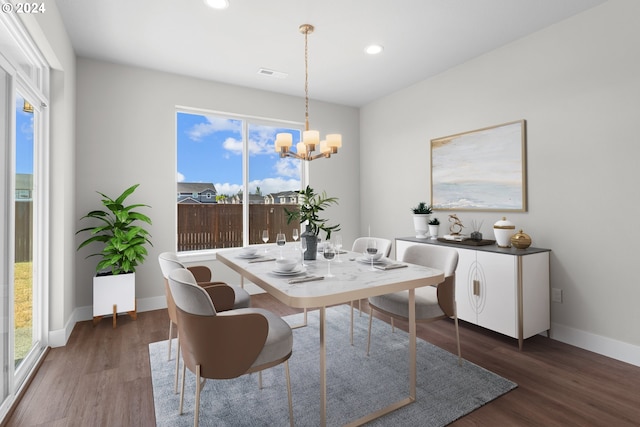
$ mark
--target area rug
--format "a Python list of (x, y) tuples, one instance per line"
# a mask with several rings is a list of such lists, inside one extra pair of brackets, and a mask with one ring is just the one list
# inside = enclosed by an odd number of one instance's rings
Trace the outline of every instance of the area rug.
[[(350, 346), (349, 335), (350, 312), (348, 306), (338, 306), (327, 309), (325, 336), (327, 356), (327, 426), (343, 425), (408, 396), (408, 334), (397, 329), (392, 334), (390, 325), (377, 319), (373, 321), (371, 354), (366, 356), (368, 315), (355, 316), (354, 345)], [(515, 388), (516, 384), (468, 361), (458, 367), (457, 356), (419, 339), (417, 343), (417, 398), (415, 402), (367, 424), (371, 426), (444, 426)], [(289, 426), (286, 386), (283, 364), (263, 372), (263, 388), (259, 390), (257, 373), (230, 380), (207, 380), (201, 395), (200, 426)], [(318, 426), (320, 422), (319, 365), (319, 314), (317, 310), (308, 313), (308, 327), (294, 329), (294, 349), (289, 362), (293, 396), (295, 426)], [(179, 395), (173, 393), (175, 359), (167, 361), (167, 340), (149, 344), (156, 422), (159, 427), (193, 426), (195, 377), (187, 370), (184, 411), (183, 415), (178, 415)], [(302, 314), (284, 317), (291, 325), (302, 323)]]

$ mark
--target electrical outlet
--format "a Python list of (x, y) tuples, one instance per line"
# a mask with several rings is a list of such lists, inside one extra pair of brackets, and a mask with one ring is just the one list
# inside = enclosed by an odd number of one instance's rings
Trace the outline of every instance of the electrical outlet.
[(563, 298), (563, 294), (562, 289), (556, 288), (552, 288), (552, 292), (551, 297), (552, 302), (562, 303)]

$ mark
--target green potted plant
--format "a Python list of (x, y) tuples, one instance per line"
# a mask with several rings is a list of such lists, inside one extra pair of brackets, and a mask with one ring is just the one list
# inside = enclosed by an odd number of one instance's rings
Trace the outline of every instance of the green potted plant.
[(413, 214), (414, 227), (416, 238), (427, 238), (428, 225), (429, 217), (432, 212), (432, 207), (425, 202), (421, 202), (410, 210), (414, 213)]
[(80, 229), (75, 234), (88, 232), (90, 236), (78, 246), (77, 251), (94, 242), (102, 243), (100, 252), (89, 254), (87, 258), (95, 256), (101, 257), (95, 269), (97, 273), (94, 279), (94, 293), (93, 298), (94, 322), (105, 314), (114, 314), (114, 324), (116, 312), (128, 312), (135, 317), (135, 268), (144, 261), (147, 254), (145, 244), (151, 244), (149, 232), (140, 225), (140, 223), (152, 224), (150, 218), (143, 214), (134, 210), (140, 207), (150, 207), (144, 204), (124, 205), (125, 200), (139, 187), (139, 183), (128, 188), (115, 199), (98, 192), (102, 197), (102, 203), (104, 209), (91, 211), (80, 219), (90, 218), (99, 221), (97, 225)]
[(320, 213), (333, 204), (338, 205), (338, 199), (334, 197), (328, 197), (325, 191), (318, 195), (311, 187), (307, 185), (306, 189), (298, 192), (300, 194), (299, 203), (299, 209), (293, 210), (284, 209), (286, 215), (288, 224), (295, 220), (305, 224), (306, 230), (302, 233), (301, 238), (306, 240), (307, 248), (304, 255), (304, 259), (309, 260), (316, 259), (318, 236), (321, 230), (326, 233), (326, 239), (329, 240), (333, 231), (340, 231), (340, 225), (329, 225), (326, 219), (320, 217)]
[(431, 239), (437, 239), (438, 235), (439, 227), (440, 223), (437, 217), (429, 220), (428, 224), (429, 234), (431, 237)]

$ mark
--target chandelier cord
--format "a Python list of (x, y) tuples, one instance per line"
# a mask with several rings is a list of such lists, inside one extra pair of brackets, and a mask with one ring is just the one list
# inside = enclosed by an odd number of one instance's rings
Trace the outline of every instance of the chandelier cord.
[(308, 92), (309, 94), (308, 87), (308, 35), (309, 31), (308, 29), (304, 31), (305, 39), (305, 48), (304, 52), (305, 56), (305, 130), (309, 131), (309, 97)]

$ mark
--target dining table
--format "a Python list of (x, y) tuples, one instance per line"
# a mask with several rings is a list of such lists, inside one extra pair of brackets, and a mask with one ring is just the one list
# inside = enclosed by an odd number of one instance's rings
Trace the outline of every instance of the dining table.
[[(409, 339), (408, 352), (409, 374), (409, 396), (380, 409), (345, 425), (355, 426), (364, 424), (416, 401), (416, 345), (415, 288), (434, 285), (444, 281), (444, 275), (442, 271), (428, 267), (382, 258), (373, 262), (365, 254), (346, 251), (342, 251), (329, 264), (319, 252), (316, 260), (303, 260), (300, 252), (294, 246), (283, 253), (274, 243), (265, 245), (255, 245), (260, 249), (254, 254), (248, 255), (242, 248), (220, 251), (216, 256), (219, 261), (239, 274), (243, 284), (246, 279), (258, 286), (281, 302), (293, 308), (312, 309), (319, 308), (320, 412), (320, 425), (326, 427), (327, 402), (326, 348), (325, 337), (326, 307), (347, 303), (370, 297), (401, 291), (409, 291)], [(275, 260), (282, 255), (284, 257), (296, 257), (299, 261), (291, 272), (277, 272)], [(327, 273), (331, 269), (331, 276)]]

